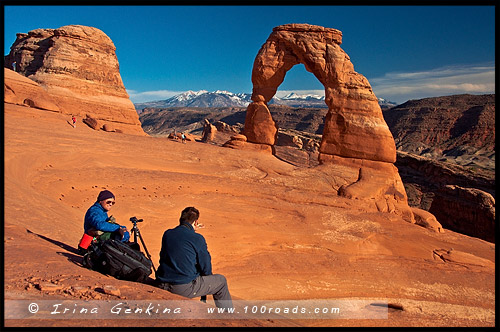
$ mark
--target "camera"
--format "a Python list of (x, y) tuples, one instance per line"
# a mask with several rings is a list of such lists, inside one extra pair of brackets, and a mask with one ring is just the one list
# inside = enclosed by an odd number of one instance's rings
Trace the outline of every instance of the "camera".
[(134, 224), (139, 223), (137, 222), (141, 222), (144, 220), (142, 219), (138, 219), (134, 216), (130, 218), (130, 221)]

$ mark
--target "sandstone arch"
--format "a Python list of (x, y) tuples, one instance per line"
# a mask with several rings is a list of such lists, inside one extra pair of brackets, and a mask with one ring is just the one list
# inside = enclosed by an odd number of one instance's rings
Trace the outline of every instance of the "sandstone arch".
[[(393, 137), (383, 117), (378, 101), (367, 79), (355, 71), (349, 57), (341, 48), (342, 34), (339, 30), (306, 24), (286, 24), (274, 28), (272, 32), (257, 54), (252, 71), (252, 81), (253, 85), (252, 102), (247, 109), (244, 129), (242, 133), (248, 141), (232, 139), (224, 145), (228, 147), (254, 150), (272, 153), (276, 138), (277, 128), (269, 110), (267, 104), (275, 94), (286, 74), (292, 67), (300, 63), (320, 81), (325, 88), (325, 101), (328, 107), (320, 148), (319, 161), (325, 166), (330, 165), (332, 174), (351, 174), (344, 184), (333, 188), (340, 195), (348, 198), (372, 201), (378, 211), (400, 214), (408, 222), (416, 222), (407, 201), (407, 195), (397, 169), (394, 165), (396, 158), (396, 149)], [(346, 168), (335, 168), (339, 165)]]
[(342, 34), (339, 30), (304, 24), (287, 24), (276, 27), (261, 48), (255, 60), (252, 75), (253, 90), (252, 101), (247, 110), (244, 133), (250, 143), (274, 145), (277, 128), (266, 105), (275, 94), (288, 71), (297, 64), (301, 63), (325, 86), (325, 101), (329, 108), (326, 118), (320, 150), (320, 159), (325, 160), (332, 156), (336, 156), (394, 163), (396, 159), (396, 149), (393, 137), (382, 115), (381, 109), (368, 81), (365, 77), (355, 71), (349, 57), (340, 47), (342, 40)]

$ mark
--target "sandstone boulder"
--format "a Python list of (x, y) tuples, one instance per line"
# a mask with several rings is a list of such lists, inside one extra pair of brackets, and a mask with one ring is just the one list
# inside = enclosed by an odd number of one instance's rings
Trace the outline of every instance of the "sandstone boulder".
[(86, 115), (86, 117), (81, 121), (86, 124), (91, 128), (95, 130), (98, 130), (103, 127), (102, 126), (99, 120), (96, 119), (88, 115)]
[(110, 38), (100, 30), (92, 27), (77, 25), (70, 25), (55, 29), (38, 29), (25, 33), (17, 33), (17, 39), (11, 47), (11, 51), (5, 58), (5, 68), (15, 68), (16, 72), (42, 85), (57, 102), (62, 113), (76, 115), (80, 117), (88, 113), (96, 119), (115, 123), (116, 128), (120, 128), (123, 132), (144, 135), (137, 113), (124, 87), (119, 71), (119, 66), (114, 45)]
[(246, 142), (247, 140), (246, 136), (245, 136), (241, 134), (237, 134), (232, 136), (231, 135), (231, 140), (234, 140)]
[(113, 125), (109, 123), (105, 123), (102, 127), (103, 130), (107, 132), (114, 132), (116, 131)]
[(435, 216), (427, 211), (418, 208), (412, 207), (411, 210), (412, 211), (415, 218), (415, 223), (423, 227), (428, 228), (434, 231), (439, 233), (443, 233), (444, 231), (441, 225), (437, 220)]
[(253, 102), (248, 106), (245, 121), (245, 125), (243, 133), (247, 138), (249, 142), (260, 144), (274, 145), (275, 143), (277, 131), (277, 127), (266, 104), (261, 101), (257, 102)]

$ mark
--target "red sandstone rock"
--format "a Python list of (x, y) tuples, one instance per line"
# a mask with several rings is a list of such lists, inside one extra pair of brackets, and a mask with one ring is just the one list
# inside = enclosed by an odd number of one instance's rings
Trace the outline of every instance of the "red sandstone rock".
[(470, 266), (479, 266), (493, 268), (495, 267), (495, 263), (488, 259), (485, 259), (469, 253), (453, 249), (449, 250), (445, 249), (433, 249), (433, 255), (434, 259), (438, 259), (444, 262), (448, 262), (460, 264), (465, 266), (469, 265)]
[(291, 134), (284, 132), (280, 131), (277, 136), (276, 145), (285, 146), (290, 146), (295, 147), (299, 149), (303, 148), (304, 144), (301, 138), (297, 135)]
[(4, 102), (14, 104), (37, 108), (45, 110), (60, 112), (60, 108), (50, 95), (40, 85), (33, 81), (9, 69), (4, 68)]
[(98, 130), (103, 127), (102, 126), (98, 120), (94, 118), (87, 115), (86, 118), (85, 118), (81, 121), (86, 124), (91, 128), (95, 130)]
[(38, 29), (31, 31), (27, 34), (21, 33), (17, 34), (17, 39), (12, 46), (10, 54), (5, 57), (5, 66), (9, 68), (15, 68), (17, 72), (44, 86), (51, 96), (57, 100), (62, 113), (75, 115), (82, 117), (87, 113), (97, 119), (115, 123), (117, 128), (128, 133), (144, 135), (137, 113), (124, 87), (119, 71), (119, 66), (115, 51), (115, 46), (108, 36), (96, 28), (78, 25), (69, 25), (56, 29)]
[(276, 125), (266, 104), (262, 102), (255, 102), (248, 105), (245, 122), (245, 126), (243, 133), (247, 138), (249, 142), (263, 144), (274, 145), (276, 137), (277, 131)]
[(434, 232), (443, 233), (444, 231), (441, 224), (437, 221), (435, 216), (427, 211), (418, 208), (412, 207), (411, 210), (412, 211), (415, 218), (415, 223), (423, 227), (436, 231)]
[[(253, 91), (252, 98), (254, 102), (248, 106), (244, 132), (250, 142), (273, 145), (275, 139), (273, 130), (274, 122), (267, 109), (267, 104), (275, 94), (287, 71), (297, 64), (302, 63), (308, 71), (314, 74), (325, 87), (325, 101), (329, 108), (325, 123), (320, 151), (323, 154), (336, 155), (344, 157), (366, 159), (394, 163), (396, 159), (396, 150), (394, 140), (382, 115), (382, 111), (367, 79), (355, 71), (349, 57), (340, 47), (342, 36), (339, 30), (304, 24), (287, 24), (275, 28), (260, 50), (255, 60), (252, 73)], [(259, 117), (254, 116), (257, 112)]]
[(302, 62), (308, 71), (314, 74), (325, 87), (325, 102), (329, 108), (326, 116), (322, 139), (319, 150), (319, 163), (335, 163), (353, 168), (359, 175), (357, 180), (343, 186), (338, 190), (338, 194), (349, 198), (373, 201), (379, 211), (399, 214), (406, 220), (413, 223), (414, 218), (407, 202), (407, 196), (397, 169), (393, 164), (396, 160), (396, 149), (393, 137), (383, 117), (378, 101), (367, 79), (363, 75), (356, 73), (348, 55), (340, 48), (342, 34), (339, 30), (304, 24), (289, 24), (276, 27), (261, 48), (254, 62), (252, 74), (253, 89), (252, 98), (253, 102), (248, 106), (243, 133), (249, 141), (244, 144), (233, 139), (223, 146), (237, 148), (248, 148), (250, 143), (274, 146), (278, 129), (267, 106), (282, 82), (288, 70)]
[(340, 165), (344, 165), (359, 169), (358, 179), (355, 182), (341, 186), (338, 191), (339, 195), (347, 198), (373, 201), (377, 208), (380, 212), (393, 213), (399, 215), (408, 222), (415, 223), (414, 217), (410, 207), (408, 205), (406, 192), (396, 167), (390, 163), (351, 158), (345, 158), (334, 156), (320, 155), (320, 161), (324, 163), (326, 157), (329, 160), (325, 162)]
[(107, 132), (115, 132), (115, 129), (112, 124), (108, 123), (107, 123), (102, 126), (102, 129)]
[(217, 128), (213, 125), (206, 119), (205, 119), (203, 123), (204, 127), (201, 141), (204, 142), (210, 142), (214, 140), (217, 130)]
[(464, 161), (477, 159), (477, 157), (489, 157), (495, 150), (495, 94), (481, 95), (465, 95), (457, 95), (427, 98), (416, 100), (411, 100), (388, 110), (383, 113), (385, 119), (396, 141), (396, 145), (399, 150), (429, 157), (436, 156), (440, 159), (443, 155), (456, 158), (458, 164), (459, 156), (466, 157)]
[(495, 243), (495, 199), (491, 194), (475, 188), (465, 188), (455, 185), (447, 185), (442, 187), (438, 190), (430, 208), (429, 212), (435, 215), (438, 220), (448, 229), (472, 236), (481, 238), (487, 241)]
[(231, 140), (236, 140), (246, 142), (247, 140), (246, 136), (245, 136), (241, 134), (237, 134), (232, 136), (231, 135)]
[(249, 143), (249, 142), (238, 139), (231, 139), (231, 140), (227, 142), (222, 146), (236, 149), (247, 150), (252, 151), (261, 152), (269, 154), (273, 154), (273, 150), (271, 146), (266, 144), (261, 144)]

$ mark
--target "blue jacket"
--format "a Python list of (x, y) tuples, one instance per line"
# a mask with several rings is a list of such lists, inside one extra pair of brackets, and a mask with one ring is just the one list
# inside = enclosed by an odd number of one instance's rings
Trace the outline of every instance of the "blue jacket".
[(91, 228), (102, 231), (107, 232), (113, 232), (119, 230), (120, 226), (116, 224), (108, 222), (109, 218), (108, 217), (107, 211), (103, 208), (99, 202), (95, 202), (87, 211), (85, 215), (84, 224), (84, 229), (86, 233)]
[[(95, 228), (93, 229), (98, 230), (105, 232), (114, 232), (118, 230), (121, 226), (113, 223), (108, 222), (109, 218), (108, 219), (107, 211), (101, 206), (99, 202), (95, 202), (87, 211), (85, 215), (84, 224), (84, 230), (86, 234), (89, 229)], [(121, 240), (123, 242), (127, 242), (130, 238), (130, 234), (127, 230)]]
[(183, 223), (172, 229), (165, 231), (162, 238), (162, 245), (160, 253), (160, 264), (156, 276), (159, 281), (172, 284), (186, 284), (191, 282), (199, 276), (212, 275), (211, 257), (208, 251), (205, 239), (201, 234), (196, 233), (191, 225), (186, 223)]

